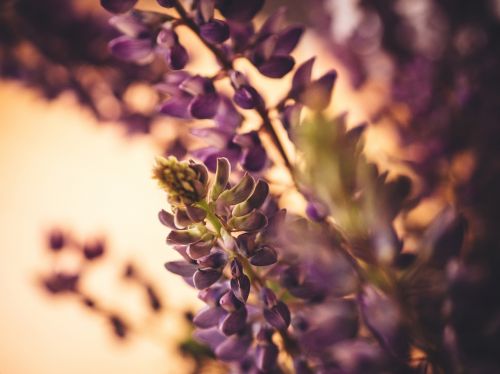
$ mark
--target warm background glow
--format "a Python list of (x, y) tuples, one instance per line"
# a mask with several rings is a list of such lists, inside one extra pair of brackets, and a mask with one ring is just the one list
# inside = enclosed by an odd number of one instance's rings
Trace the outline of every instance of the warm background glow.
[(164, 205), (164, 196), (149, 176), (155, 149), (147, 137), (129, 139), (121, 136), (116, 126), (98, 126), (88, 113), (79, 109), (68, 96), (49, 103), (17, 85), (2, 83), (0, 87), (1, 117), (0, 138), (0, 177), (0, 374), (83, 373), (176, 373), (187, 372), (174, 349), (175, 339), (160, 339), (184, 334), (177, 316), (168, 314), (158, 331), (151, 331), (152, 338), (134, 337), (123, 345), (114, 339), (105, 321), (87, 311), (78, 303), (65, 297), (54, 299), (45, 294), (37, 283), (39, 273), (50, 270), (51, 259), (43, 247), (45, 231), (54, 225), (70, 228), (80, 239), (97, 234), (106, 234), (111, 252), (102, 262), (91, 283), (83, 286), (108, 300), (110, 309), (124, 306), (133, 311), (144, 303), (136, 289), (125, 289), (117, 283), (123, 262), (132, 258), (160, 287), (168, 308), (178, 310), (195, 303), (195, 293), (177, 277), (167, 274), (162, 263), (177, 256), (163, 244), (167, 232), (156, 220), (157, 211)]

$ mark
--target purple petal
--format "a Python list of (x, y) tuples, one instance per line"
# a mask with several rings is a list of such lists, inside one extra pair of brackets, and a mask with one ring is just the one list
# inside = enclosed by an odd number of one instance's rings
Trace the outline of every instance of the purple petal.
[(264, 4), (264, 0), (247, 0), (243, 1), (239, 0), (218, 0), (216, 6), (220, 11), (223, 16), (228, 19), (239, 22), (247, 22), (251, 21), (254, 16), (260, 11)]
[(288, 308), (284, 302), (278, 301), (277, 305), (269, 309), (265, 309), (263, 313), (264, 317), (268, 323), (274, 327), (279, 330), (286, 330), (290, 323), (291, 319), (290, 312)]
[[(175, 212), (174, 217), (174, 222), (176, 226), (180, 228), (184, 228), (192, 224), (193, 222), (191, 218), (187, 214), (186, 210), (178, 208)], [(188, 243), (181, 243), (184, 244), (190, 244)]]
[(243, 154), (241, 164), (244, 169), (250, 172), (259, 172), (263, 170), (266, 165), (267, 161), (267, 154), (265, 148), (262, 146), (257, 146), (252, 148), (246, 149)]
[(231, 289), (237, 299), (238, 298), (241, 302), (245, 303), (247, 301), (250, 291), (250, 282), (249, 278), (245, 275), (244, 274), (237, 278), (231, 279), (230, 283)]
[(178, 229), (174, 222), (174, 216), (164, 210), (162, 210), (158, 213), (158, 217), (161, 223), (166, 226), (172, 229)]
[(171, 8), (175, 6), (175, 1), (173, 0), (157, 0), (157, 3), (161, 6), (167, 8)]
[(260, 41), (264, 39), (273, 34), (276, 34), (283, 27), (286, 20), (285, 13), (286, 15), (286, 7), (282, 6), (277, 9), (274, 13), (269, 16), (259, 30), (257, 36), (257, 40)]
[(85, 258), (90, 261), (100, 257), (104, 254), (105, 250), (105, 246), (103, 241), (102, 240), (98, 240), (98, 241), (91, 243), (86, 243), (83, 248), (83, 253)]
[(195, 260), (205, 256), (209, 254), (212, 247), (213, 247), (213, 243), (211, 242), (199, 241), (201, 242), (194, 243), (189, 245), (186, 251), (187, 254), (190, 258)]
[(222, 202), (227, 205), (234, 205), (239, 203), (247, 199), (253, 191), (255, 183), (253, 178), (249, 175), (245, 174), (237, 185), (228, 190), (226, 190), (220, 195), (218, 200)]
[(313, 353), (324, 350), (341, 341), (354, 338), (358, 332), (358, 316), (356, 303), (352, 300), (345, 300), (339, 299), (328, 305), (328, 311), (321, 316), (311, 316), (313, 320), (316, 317), (316, 321), (307, 322), (308, 328), (301, 334), (300, 343), (303, 348), (304, 353), (308, 352)]
[(295, 63), (293, 58), (289, 56), (274, 56), (265, 62), (257, 66), (260, 73), (268, 77), (273, 78), (281, 78), (293, 69), (294, 63)]
[(254, 190), (249, 198), (245, 201), (235, 206), (232, 212), (233, 216), (241, 216), (245, 215), (249, 213), (253, 210), (261, 207), (268, 195), (269, 191), (269, 187), (267, 183), (262, 180), (259, 180), (256, 185)]
[(195, 75), (183, 81), (180, 85), (180, 89), (193, 96), (197, 96), (199, 95), (213, 93), (215, 92), (215, 88), (212, 81), (210, 79), (197, 75)]
[(111, 25), (123, 34), (127, 36), (135, 38), (146, 35), (150, 32), (143, 22), (135, 16), (131, 14), (124, 14), (122, 15), (118, 15), (110, 18), (109, 23)]
[(235, 90), (235, 95), (234, 93), (233, 99), (236, 104), (243, 109), (252, 109), (256, 107), (262, 100), (261, 96), (258, 93), (252, 86), (247, 85), (243, 85)]
[(51, 293), (74, 292), (78, 287), (78, 282), (80, 278), (79, 274), (55, 273), (43, 280), (43, 283), (47, 291)]
[(299, 96), (299, 101), (311, 109), (319, 111), (325, 109), (329, 104), (331, 97), (332, 90), (337, 77), (336, 71), (331, 71), (317, 80), (311, 83), (303, 93)]
[(184, 245), (175, 245), (171, 247), (176, 251), (183, 257), (186, 262), (192, 263), (192, 259), (187, 255), (186, 251), (187, 247)]
[(278, 349), (275, 344), (269, 343), (257, 346), (255, 354), (255, 358), (258, 369), (264, 372), (267, 372), (275, 367), (277, 361), (278, 353), (279, 353)]
[(223, 157), (219, 157), (221, 158), (217, 158), (215, 176), (212, 188), (210, 197), (212, 201), (215, 201), (218, 197), (225, 189), (227, 185), (231, 171), (231, 166), (228, 159)]
[(266, 246), (259, 248), (255, 253), (249, 260), (252, 265), (257, 266), (266, 266), (271, 265), (277, 262), (278, 257), (276, 252), (273, 248)]
[(216, 116), (214, 118), (217, 127), (228, 131), (230, 130), (234, 130), (240, 126), (243, 120), (242, 116), (237, 110), (233, 104), (231, 100), (226, 97), (222, 96), (221, 99)]
[(192, 100), (192, 98), (188, 96), (177, 96), (171, 98), (163, 103), (159, 109), (160, 113), (176, 118), (187, 119), (191, 118), (188, 108)]
[(169, 271), (175, 274), (179, 275), (183, 277), (191, 277), (196, 271), (196, 266), (193, 264), (183, 261), (171, 261), (173, 262), (168, 262), (164, 264), (165, 268)]
[(219, 270), (211, 269), (205, 270), (198, 270), (194, 273), (193, 278), (193, 283), (197, 289), (203, 289), (207, 288), (213, 284), (218, 281), (222, 274)]
[(161, 92), (173, 96), (179, 96), (183, 95), (188, 97), (192, 96), (185, 94), (185, 92), (180, 89), (180, 85), (186, 80), (191, 77), (188, 72), (182, 71), (172, 71), (165, 75), (163, 82), (156, 84), (155, 87)]
[(228, 225), (235, 231), (243, 231), (250, 232), (259, 231), (267, 225), (267, 219), (265, 215), (258, 211), (254, 211), (244, 216), (238, 217), (233, 217), (228, 221)]
[(383, 372), (383, 369), (385, 358), (379, 344), (373, 344), (367, 341), (359, 339), (352, 339), (336, 344), (333, 349), (333, 356), (340, 367), (344, 372), (353, 373), (376, 373)]
[(309, 218), (314, 221), (319, 222), (323, 220), (327, 217), (329, 212), (327, 207), (323, 204), (321, 202), (315, 201), (309, 201), (309, 202), (306, 208), (306, 212)]
[(400, 331), (401, 316), (397, 304), (391, 299), (380, 291), (370, 286), (365, 286), (362, 293), (358, 297), (360, 307), (364, 321), (369, 329), (376, 337), (384, 342), (384, 344), (392, 349), (396, 349), (397, 338)]
[(229, 38), (230, 31), (229, 30), (229, 26), (224, 22), (220, 20), (213, 19), (213, 20), (207, 23), (203, 24), (200, 28), (200, 33), (202, 37), (206, 40), (211, 43), (216, 44), (222, 43)]
[(65, 235), (62, 231), (58, 229), (55, 229), (50, 232), (48, 240), (49, 244), (49, 248), (54, 251), (58, 251), (62, 249), (65, 245), (66, 243), (66, 239)]
[(222, 308), (218, 307), (208, 307), (203, 309), (194, 317), (193, 322), (195, 326), (205, 329), (213, 327), (218, 326), (220, 320), (227, 314)]
[(123, 13), (128, 11), (134, 7), (138, 0), (101, 0), (100, 2), (102, 7), (106, 9), (108, 11), (114, 13)]
[(198, 294), (198, 298), (210, 306), (218, 306), (220, 298), (227, 292), (227, 288), (226, 284), (221, 284), (223, 285), (216, 285), (210, 288), (204, 289), (205, 290), (200, 290)]
[(216, 251), (212, 253), (197, 260), (199, 268), (204, 270), (209, 269), (214, 269), (223, 267), (227, 262), (227, 256), (225, 252), (220, 251)]
[(243, 274), (243, 267), (241, 263), (238, 259), (234, 258), (231, 262), (230, 265), (231, 275), (233, 278), (237, 278), (242, 276)]
[(186, 207), (186, 212), (191, 221), (196, 222), (200, 222), (204, 220), (207, 214), (206, 210), (192, 206), (193, 205), (189, 205), (187, 206)]
[(313, 66), (315, 61), (315, 57), (309, 59), (299, 66), (296, 71), (293, 77), (292, 84), (292, 88), (290, 94), (291, 97), (296, 98), (298, 94), (299, 94), (310, 84)]
[(204, 139), (204, 142), (209, 145), (221, 149), (226, 147), (226, 146), (233, 136), (232, 133), (224, 129), (217, 128), (211, 127), (207, 127), (205, 128), (194, 128), (190, 130), (191, 134)]
[(304, 31), (303, 26), (290, 26), (284, 30), (279, 33), (275, 48), (273, 53), (277, 55), (286, 55), (292, 52), (297, 45)]
[(153, 49), (153, 44), (150, 39), (137, 39), (126, 36), (121, 36), (110, 41), (109, 46), (112, 54), (121, 59), (128, 61), (140, 62), (152, 55)]
[(201, 235), (197, 232), (190, 230), (172, 230), (167, 237), (167, 244), (171, 245), (180, 244), (186, 245), (198, 242), (201, 238)]
[(240, 52), (247, 48), (248, 44), (249, 44), (250, 40), (254, 34), (254, 26), (250, 23), (228, 22), (230, 29), (230, 35), (232, 42), (233, 47), (236, 52)]
[(275, 294), (271, 289), (267, 288), (262, 288), (260, 292), (260, 296), (265, 306), (269, 308), (276, 306), (278, 302), (277, 298)]
[(244, 307), (228, 314), (221, 322), (220, 326), (220, 330), (226, 335), (232, 335), (242, 331), (245, 327), (247, 316), (247, 311), (245, 307)]
[(229, 312), (233, 312), (238, 309), (242, 308), (244, 305), (233, 293), (232, 291), (228, 291), (220, 298), (219, 302), (221, 307), (225, 310)]
[(193, 335), (199, 341), (206, 344), (213, 350), (214, 350), (223, 342), (228, 339), (216, 328), (209, 328), (211, 329), (196, 330)]
[(172, 70), (180, 70), (184, 68), (188, 61), (189, 57), (186, 49), (180, 44), (176, 42), (172, 47), (168, 49), (167, 56), (166, 55), (167, 62)]
[(235, 135), (233, 139), (234, 142), (244, 148), (249, 148), (262, 145), (257, 131), (251, 131), (249, 132)]
[(193, 117), (200, 119), (212, 119), (216, 115), (220, 99), (218, 95), (214, 93), (208, 93), (210, 94), (199, 95), (192, 101), (189, 107), (189, 111)]
[(215, 147), (207, 147), (191, 151), (191, 154), (195, 157), (203, 161), (206, 166), (211, 172), (215, 172), (217, 163), (217, 159), (221, 158), (225, 158), (229, 161), (232, 166), (236, 166), (237, 163), (240, 158), (241, 154), (241, 149), (238, 147), (233, 147), (224, 149), (220, 149)]
[(179, 39), (178, 36), (172, 28), (168, 27), (163, 27), (159, 33), (158, 34), (156, 40), (158, 45), (164, 46), (168, 48), (170, 48), (177, 44)]
[(232, 335), (219, 345), (218, 346), (215, 351), (217, 358), (223, 361), (235, 361), (239, 360), (243, 358), (247, 352), (252, 342), (252, 339), (250, 335), (239, 336), (237, 335)]

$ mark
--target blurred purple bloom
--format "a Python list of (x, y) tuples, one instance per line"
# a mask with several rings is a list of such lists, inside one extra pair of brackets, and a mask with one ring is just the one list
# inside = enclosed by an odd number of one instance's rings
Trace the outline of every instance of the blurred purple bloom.
[(159, 110), (163, 114), (179, 118), (185, 118), (211, 119), (216, 116), (221, 100), (211, 80), (198, 75), (192, 76), (180, 73), (170, 78), (168, 73), (165, 82), (157, 84), (157, 89), (172, 96), (162, 104)]
[(79, 278), (79, 274), (58, 273), (54, 273), (49, 276), (43, 279), (43, 283), (45, 287), (49, 292), (54, 294), (61, 293), (67, 293), (74, 292), (77, 290)]
[(219, 44), (225, 42), (229, 38), (230, 34), (229, 26), (224, 21), (214, 19), (200, 26), (200, 33), (203, 38), (209, 42), (215, 44)]
[(103, 7), (110, 12), (115, 13), (122, 13), (126, 12), (130, 10), (134, 7), (138, 0), (100, 0), (101, 4), (102, 8)]
[(242, 22), (242, 23), (251, 21), (252, 18), (260, 11), (264, 4), (265, 0), (248, 0), (243, 2), (236, 0), (216, 0), (216, 6), (219, 10), (223, 16), (233, 21)]

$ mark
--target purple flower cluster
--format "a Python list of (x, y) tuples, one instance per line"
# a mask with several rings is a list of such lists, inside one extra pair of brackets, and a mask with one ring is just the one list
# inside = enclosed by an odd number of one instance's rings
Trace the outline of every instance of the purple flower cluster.
[[(300, 357), (297, 365), (308, 367), (307, 358), (319, 353), (311, 348), (312, 342), (322, 337), (306, 327), (310, 322), (318, 332), (327, 321), (311, 322), (309, 317), (298, 317), (294, 327), (290, 330), (293, 315), (289, 305), (306, 307), (307, 303), (322, 300), (332, 293), (339, 297), (351, 292), (356, 283), (352, 268), (337, 255), (335, 266), (329, 269), (310, 259), (307, 264), (301, 263), (293, 252), (291, 240), (282, 238), (286, 225), (308, 225), (305, 221), (293, 216), (287, 218), (286, 211), (278, 209), (269, 193), (269, 186), (262, 180), (256, 181), (246, 173), (237, 184), (230, 185), (230, 162), (219, 157), (213, 182), (208, 184), (207, 173), (200, 164), (180, 162), (171, 157), (167, 159), (158, 159), (154, 174), (160, 185), (168, 193), (172, 213), (162, 210), (159, 214), (160, 221), (171, 229), (166, 241), (185, 259), (166, 263), (166, 269), (183, 277), (187, 283), (199, 290), (199, 298), (208, 305), (194, 317), (197, 338), (209, 345), (220, 360), (231, 362), (243, 372), (258, 370), (266, 372), (279, 372), (278, 358), (281, 347), (288, 355)], [(343, 333), (337, 332), (337, 339), (325, 335), (321, 349), (348, 337), (354, 337), (357, 331), (357, 312), (342, 301), (334, 301), (339, 308), (334, 318), (352, 323)], [(344, 275), (336, 285), (330, 285), (321, 283), (335, 276), (334, 272), (342, 270)], [(295, 228), (288, 233), (297, 235), (299, 231)], [(280, 336), (281, 344), (276, 343), (276, 336)], [(285, 223), (287, 219), (297, 222)]]
[[(499, 206), (498, 149), (498, 51), (499, 19), (488, 0), (467, 4), (434, 0), (427, 3), (437, 29), (432, 37), (414, 22), (407, 4), (391, 5), (384, 1), (361, 1), (362, 20), (345, 45), (335, 44), (335, 50), (350, 62), (358, 85), (374, 70), (381, 50), (391, 56), (394, 72), (391, 83), (393, 100), (376, 117), (391, 118), (393, 101), (403, 105), (411, 115), (408, 125), (397, 128), (404, 145), (419, 145), (421, 154), (409, 163), (417, 181), (380, 170), (363, 155), (365, 124), (348, 130), (346, 115), (330, 118), (322, 113), (328, 106), (337, 75), (333, 69), (313, 79), (314, 57), (297, 66), (288, 92), (271, 108), (245, 73), (236, 69), (235, 59), (245, 58), (266, 78), (281, 79), (296, 67), (291, 54), (303, 35), (303, 26), (287, 25), (282, 7), (257, 26), (253, 20), (265, 1), (201, 0), (184, 3), (178, 0), (157, 0), (164, 12), (134, 10), (137, 0), (101, 0), (102, 7), (115, 14), (109, 23), (122, 34), (109, 42), (109, 51), (124, 61), (118, 82), (111, 85), (121, 99), (126, 88), (124, 71), (143, 72), (131, 75), (129, 81), (144, 80), (156, 88), (162, 98), (155, 113), (185, 123), (199, 121), (200, 126), (189, 126), (189, 132), (206, 144), (189, 150), (189, 156), (203, 162), (179, 161), (174, 157), (158, 158), (153, 174), (168, 197), (169, 209), (159, 212), (159, 219), (170, 230), (166, 242), (183, 258), (164, 265), (194, 288), (206, 306), (193, 317), (194, 336), (205, 344), (236, 373), (498, 373), (500, 303), (493, 297), (500, 283), (497, 275)], [(265, 179), (270, 163), (267, 147), (274, 146), (289, 170), (296, 188), (308, 203), (302, 216), (281, 209), (280, 189)], [(188, 71), (190, 50), (184, 45), (180, 25), (189, 28), (217, 60), (219, 70), (211, 77)], [(50, 293), (80, 295), (80, 273), (54, 273), (44, 278), (44, 286)], [(413, 226), (407, 215), (428, 195), (448, 202), (427, 225)], [(124, 319), (97, 306), (93, 298), (83, 297), (86, 305), (105, 314), (118, 336), (125, 336), (130, 328)], [(99, 242), (76, 246), (83, 262), (100, 258), (104, 249)], [(59, 256), (72, 243), (64, 233), (55, 231), (50, 238), (50, 248)], [(153, 310), (162, 309), (151, 285), (142, 282)], [(260, 117), (260, 127), (247, 127), (244, 114), (251, 109)], [(282, 138), (286, 131), (297, 156), (295, 164), (289, 159)], [(473, 160), (469, 171), (456, 165), (463, 154)], [(123, 116), (148, 124), (147, 117), (125, 111)], [(9, 52), (1, 71), (12, 71), (14, 60)], [(174, 149), (185, 157), (184, 145), (177, 138)], [(141, 281), (131, 267), (126, 277)]]
[[(304, 104), (314, 110), (322, 110), (328, 105), (336, 74), (333, 70), (317, 80), (311, 82), (312, 59), (306, 62), (296, 73), (292, 89), (276, 108), (267, 108), (263, 98), (243, 73), (234, 69), (234, 59), (246, 58), (265, 76), (272, 78), (281, 78), (293, 69), (296, 61), (290, 54), (299, 42), (304, 30), (298, 25), (287, 26), (285, 20), (285, 9), (281, 8), (273, 14), (259, 27), (255, 28), (251, 20), (262, 7), (263, 1), (240, 2), (207, 0), (193, 3), (189, 11), (178, 1), (158, 2), (163, 7), (176, 9), (178, 17), (161, 13), (132, 10), (133, 2), (127, 2), (126, 6), (120, 1), (107, 1), (102, 4), (110, 11), (121, 14), (111, 18), (111, 24), (124, 34), (110, 42), (110, 51), (120, 58), (142, 64), (150, 62), (157, 56), (165, 61), (170, 70), (155, 86), (166, 99), (159, 107), (159, 112), (169, 117), (186, 120), (205, 119), (214, 121), (215, 127), (196, 128), (192, 130), (193, 134), (207, 139), (208, 146), (198, 150), (191, 150), (193, 155), (202, 160), (214, 172), (218, 156), (227, 158), (234, 167), (239, 164), (248, 172), (261, 173), (268, 164), (266, 151), (262, 145), (258, 131), (265, 131), (272, 134), (273, 140), (277, 144), (277, 137), (269, 116), (269, 110), (276, 110), (286, 127), (290, 128), (300, 114), (300, 109)], [(188, 51), (180, 44), (176, 29), (181, 25), (189, 27), (215, 56), (221, 70), (212, 77), (205, 77), (182, 70), (188, 62)], [(244, 118), (237, 108), (256, 111), (262, 119), (262, 125), (258, 130), (242, 133), (239, 129)], [(222, 79), (228, 79), (233, 90), (231, 98), (219, 92), (216, 83)], [(215, 19), (217, 9), (226, 19)], [(286, 153), (280, 148), (283, 158), (288, 162)]]

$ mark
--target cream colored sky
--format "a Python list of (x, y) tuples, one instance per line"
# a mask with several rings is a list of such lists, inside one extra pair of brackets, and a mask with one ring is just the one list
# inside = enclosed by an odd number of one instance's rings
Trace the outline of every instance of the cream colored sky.
[[(177, 308), (195, 301), (195, 293), (179, 279), (164, 270), (162, 263), (177, 256), (163, 244), (167, 232), (156, 220), (157, 211), (163, 206), (164, 196), (149, 177), (155, 149), (145, 137), (130, 139), (118, 136), (116, 126), (96, 126), (88, 114), (79, 110), (67, 96), (49, 104), (37, 98), (34, 94), (15, 85), (3, 83), (0, 87), (0, 174), (1, 178), (0, 197), (0, 373), (5, 374), (154, 373), (182, 373), (179, 360), (166, 355), (168, 344), (163, 347), (146, 339), (136, 338), (126, 345), (116, 343), (104, 321), (90, 314), (72, 300), (52, 300), (36, 286), (36, 273), (48, 269), (51, 262), (42, 245), (44, 231), (52, 225), (66, 225), (81, 237), (98, 233), (108, 234), (113, 257), (122, 260), (134, 258), (161, 287), (167, 302)], [(94, 292), (109, 297), (111, 309), (120, 305), (140, 311), (141, 298), (137, 290), (120, 288), (116, 281), (119, 269), (113, 267), (113, 262), (106, 260), (87, 287)], [(172, 333), (179, 321), (167, 316), (156, 336)]]

